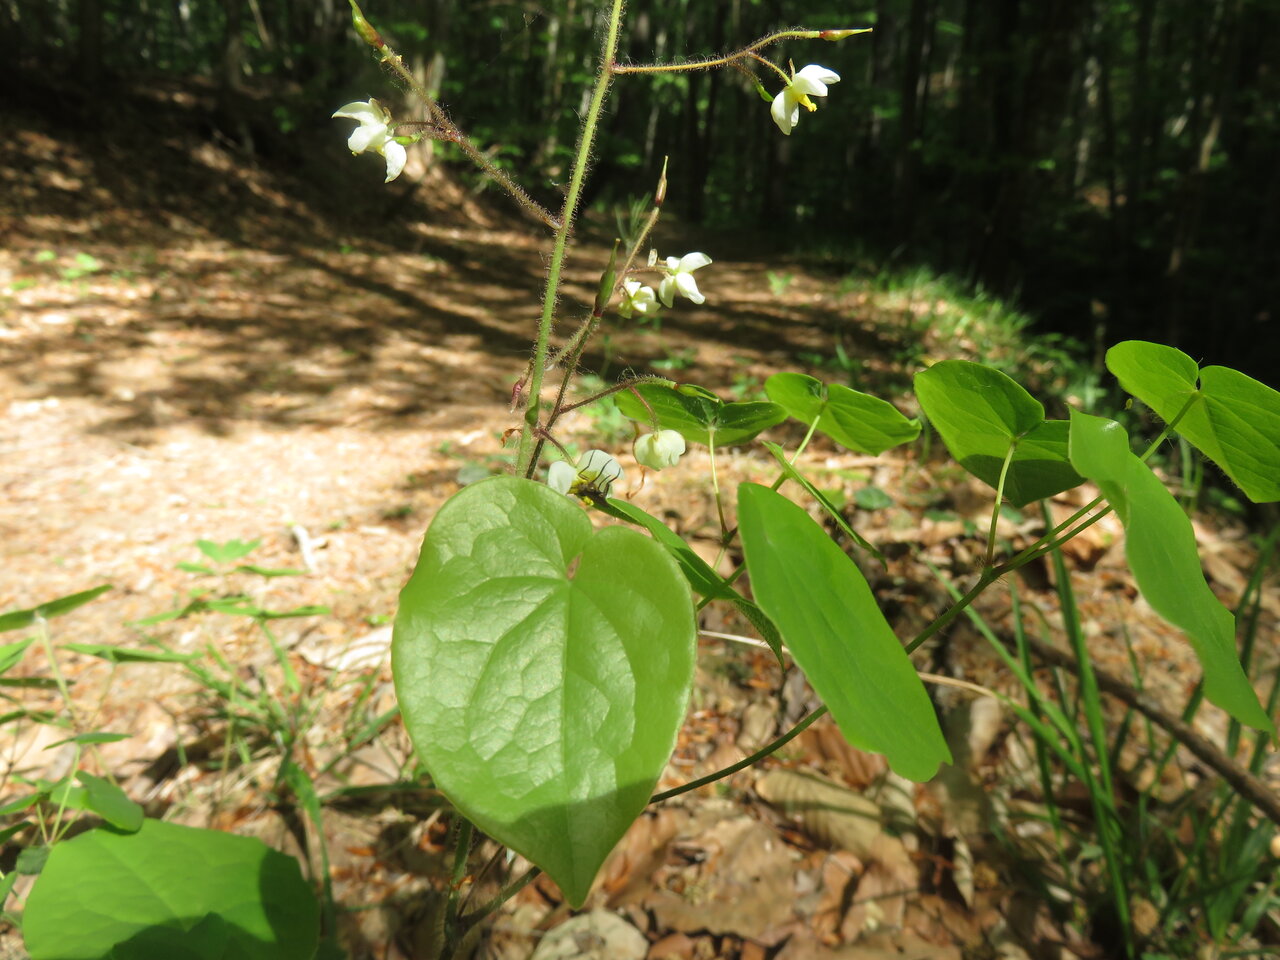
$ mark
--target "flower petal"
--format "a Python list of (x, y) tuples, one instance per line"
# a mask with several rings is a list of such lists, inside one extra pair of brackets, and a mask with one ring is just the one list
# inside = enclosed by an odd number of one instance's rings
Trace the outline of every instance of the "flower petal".
[(828, 68), (813, 63), (805, 67), (796, 74), (790, 86), (794, 90), (799, 93), (812, 96), (827, 96), (827, 85), (839, 82), (840, 78), (838, 74)]
[(700, 252), (692, 252), (679, 259), (678, 272), (690, 272), (710, 264), (712, 261), (708, 256)]
[(774, 121), (784, 135), (789, 135), (798, 120), (799, 110), (798, 104), (792, 99), (788, 97), (789, 88), (775, 96), (771, 106), (771, 115)]
[(601, 494), (608, 495), (614, 482), (620, 482), (624, 476), (622, 468), (616, 459), (605, 451), (598, 449), (593, 449), (586, 452), (578, 463), (577, 478), (580, 482), (594, 486)]
[(663, 278), (660, 284), (658, 294), (662, 304), (668, 308), (672, 308), (674, 304), (674, 297), (676, 286), (676, 282), (674, 276), (668, 276)]
[(386, 177), (384, 182), (390, 182), (400, 175), (405, 165), (407, 158), (407, 152), (404, 146), (394, 140), (388, 140), (382, 148), (382, 153), (386, 160)]
[(355, 119), (363, 122), (382, 122), (382, 117), (380, 113), (370, 102), (353, 102), (345, 105), (332, 114), (332, 118), (346, 118)]
[(679, 273), (674, 279), (675, 284), (680, 294), (684, 296), (697, 305), (705, 302), (705, 298), (698, 289), (695, 278), (690, 273)]
[(561, 460), (551, 464), (548, 469), (546, 482), (549, 487), (559, 493), (567, 495), (577, 477), (577, 472), (568, 462)]
[(377, 123), (363, 123), (352, 132), (348, 140), (348, 146), (353, 154), (358, 154), (363, 152), (371, 146), (380, 137), (385, 137), (385, 127)]

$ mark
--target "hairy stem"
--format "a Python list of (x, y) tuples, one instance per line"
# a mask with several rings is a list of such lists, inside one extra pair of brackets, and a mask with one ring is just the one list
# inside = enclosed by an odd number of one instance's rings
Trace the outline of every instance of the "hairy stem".
[[(857, 34), (871, 32), (869, 28), (831, 31), (815, 30), (783, 30), (766, 36), (732, 53), (722, 56), (669, 64), (638, 64), (626, 65), (614, 64), (612, 69), (615, 74), (626, 74), (690, 72), (732, 65), (736, 62), (755, 55), (759, 50), (785, 39), (836, 39)], [(839, 37), (831, 36), (838, 33)]]
[(589, 164), (601, 110), (612, 78), (612, 66), (617, 47), (624, 0), (613, 0), (607, 22), (607, 32), (596, 82), (582, 127), (559, 225), (556, 231), (536, 339), (530, 376), (528, 405), (522, 426), (516, 461), (516, 475), (530, 477), (535, 469), (536, 426), (540, 416), (541, 406), (540, 393), (545, 370), (561, 273), (579, 197)]

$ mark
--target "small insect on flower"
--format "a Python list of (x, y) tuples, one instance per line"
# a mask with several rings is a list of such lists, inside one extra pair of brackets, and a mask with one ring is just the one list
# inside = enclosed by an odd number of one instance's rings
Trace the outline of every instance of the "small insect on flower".
[(576, 468), (564, 461), (553, 462), (548, 469), (547, 480), (548, 486), (560, 493), (578, 497), (585, 503), (603, 506), (614, 484), (623, 478), (622, 468), (616, 459), (603, 450), (593, 449), (586, 452), (580, 460)]

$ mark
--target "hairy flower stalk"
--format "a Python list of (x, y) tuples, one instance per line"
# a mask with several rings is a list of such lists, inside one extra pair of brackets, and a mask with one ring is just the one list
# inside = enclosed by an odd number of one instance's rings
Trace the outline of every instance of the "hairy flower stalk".
[(603, 105), (613, 73), (612, 65), (616, 54), (624, 0), (613, 0), (608, 17), (605, 43), (593, 93), (582, 125), (568, 188), (554, 242), (534, 350), (529, 386), (529, 398), (516, 456), (516, 476), (531, 477), (535, 468), (538, 448), (536, 433), (541, 411), (540, 393), (546, 366), (556, 302), (564, 260), (582, 186), (586, 175)]

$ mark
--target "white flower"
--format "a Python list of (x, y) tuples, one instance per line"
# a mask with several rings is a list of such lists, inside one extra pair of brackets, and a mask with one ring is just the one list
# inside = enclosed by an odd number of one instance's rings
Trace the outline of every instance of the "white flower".
[(615, 458), (603, 450), (594, 449), (586, 452), (580, 460), (576, 468), (563, 460), (552, 463), (548, 468), (547, 485), (559, 493), (578, 496), (588, 501), (599, 496), (608, 496), (613, 484), (623, 478), (622, 468)]
[(405, 165), (407, 157), (405, 147), (394, 138), (390, 130), (392, 118), (387, 110), (374, 98), (366, 102), (354, 102), (346, 104), (333, 114), (333, 118), (345, 118), (358, 120), (359, 125), (348, 138), (348, 146), (354, 155), (371, 150), (383, 156), (386, 162), (386, 178), (384, 182), (389, 182), (399, 176)]
[(567, 495), (577, 478), (577, 473), (574, 467), (566, 461), (560, 460), (551, 464), (548, 469), (546, 483), (556, 492)]
[(619, 314), (624, 318), (630, 318), (633, 313), (644, 315), (656, 314), (658, 310), (656, 295), (652, 288), (634, 280), (628, 280), (623, 283), (623, 297), (618, 309)]
[(656, 433), (647, 434), (639, 438), (635, 443), (634, 452), (637, 462), (654, 470), (658, 470), (675, 465), (686, 449), (686, 442), (681, 434), (673, 430), (663, 430)]
[(705, 298), (700, 292), (691, 272), (709, 264), (713, 261), (703, 253), (695, 252), (680, 258), (667, 257), (665, 269), (666, 275), (659, 285), (659, 298), (664, 305), (669, 308), (673, 306), (675, 293), (679, 293), (696, 304), (705, 303)]
[(810, 97), (814, 96), (825, 97), (828, 92), (827, 85), (839, 82), (840, 76), (830, 69), (814, 64), (810, 64), (801, 69), (774, 99), (771, 108), (771, 115), (783, 134), (788, 136), (798, 121), (801, 106), (812, 112), (817, 108)]
[(614, 483), (622, 480), (623, 476), (622, 468), (616, 459), (605, 451), (598, 449), (593, 449), (586, 452), (579, 461), (577, 476), (578, 482), (572, 490), (582, 496), (585, 488), (591, 488), (604, 496), (608, 495)]

